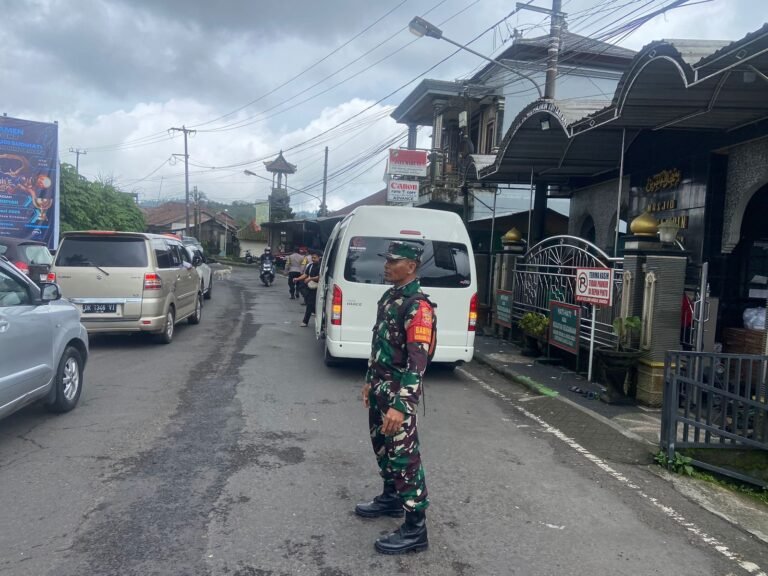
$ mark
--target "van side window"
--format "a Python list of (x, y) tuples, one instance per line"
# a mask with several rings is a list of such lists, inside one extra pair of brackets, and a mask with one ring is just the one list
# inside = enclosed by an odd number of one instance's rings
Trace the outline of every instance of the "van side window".
[(333, 242), (333, 243), (328, 252), (328, 256), (325, 264), (326, 270), (333, 274), (336, 259), (337, 259), (341, 243), (341, 231), (336, 237)]
[(188, 251), (185, 247), (178, 245), (177, 248), (179, 251), (180, 256), (183, 263), (184, 262), (189, 263), (191, 266), (191, 259), (190, 255)]
[(181, 254), (179, 248), (176, 244), (169, 243), (169, 249), (171, 260), (171, 267), (176, 268), (181, 267), (182, 263), (182, 259)]
[(5, 307), (27, 305), (31, 303), (31, 298), (28, 290), (21, 281), (6, 273), (4, 270), (0, 270), (0, 307)]
[(172, 260), (170, 250), (167, 244), (164, 240), (156, 239), (152, 239), (152, 246), (155, 253), (158, 268), (163, 269), (167, 269), (172, 267)]

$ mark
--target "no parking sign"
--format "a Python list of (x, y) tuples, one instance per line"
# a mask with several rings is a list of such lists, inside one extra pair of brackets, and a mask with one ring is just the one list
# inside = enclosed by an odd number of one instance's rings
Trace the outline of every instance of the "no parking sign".
[(578, 268), (576, 275), (575, 300), (578, 302), (588, 303), (600, 306), (612, 306), (613, 284), (613, 269), (607, 268)]

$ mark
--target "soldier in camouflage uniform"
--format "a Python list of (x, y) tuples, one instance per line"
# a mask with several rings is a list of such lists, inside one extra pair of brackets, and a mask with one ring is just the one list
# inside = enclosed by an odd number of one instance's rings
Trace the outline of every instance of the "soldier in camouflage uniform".
[(373, 331), (372, 352), (362, 394), (364, 404), (369, 410), (369, 427), (373, 448), (384, 484), (383, 493), (370, 502), (357, 504), (354, 512), (369, 519), (384, 516), (401, 517), (405, 510), (405, 522), (398, 530), (376, 541), (375, 546), (379, 552), (393, 554), (426, 549), (428, 545), (425, 511), (429, 504), (424, 472), (421, 462), (417, 429), (417, 409), (421, 394), (422, 377), (427, 365), (433, 325), (433, 309), (425, 298), (413, 297), (422, 292), (416, 275), (423, 250), (414, 244), (403, 242), (391, 242), (386, 257), (385, 280), (394, 284), (382, 297), (378, 303), (377, 319)]

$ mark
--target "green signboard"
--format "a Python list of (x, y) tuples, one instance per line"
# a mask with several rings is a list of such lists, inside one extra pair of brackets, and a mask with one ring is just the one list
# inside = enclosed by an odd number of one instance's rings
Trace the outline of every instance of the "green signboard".
[(581, 309), (577, 306), (555, 301), (550, 301), (550, 328), (549, 343), (554, 346), (578, 355), (580, 330), (580, 315)]
[(512, 328), (512, 292), (502, 290), (498, 290), (496, 293), (495, 305), (496, 303), (495, 318), (495, 322), (500, 325), (508, 328)]

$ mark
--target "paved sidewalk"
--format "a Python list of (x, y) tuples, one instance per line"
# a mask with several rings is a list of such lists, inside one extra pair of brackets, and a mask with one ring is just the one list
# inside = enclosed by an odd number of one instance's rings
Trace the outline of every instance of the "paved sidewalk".
[(578, 410), (585, 412), (597, 422), (601, 422), (620, 434), (637, 441), (642, 442), (657, 449), (660, 441), (661, 410), (642, 407), (609, 405), (597, 399), (602, 389), (600, 385), (587, 382), (585, 375), (579, 375), (563, 366), (540, 363), (540, 359), (523, 356), (519, 348), (510, 342), (490, 336), (478, 336), (475, 342), (475, 360), (487, 365), (512, 380), (544, 395), (557, 397)]
[[(650, 464), (660, 445), (659, 437), (661, 421), (661, 410), (632, 406), (609, 405), (597, 399), (602, 388), (597, 384), (587, 382), (585, 377), (561, 366), (545, 364), (521, 354), (520, 348), (508, 341), (490, 336), (476, 336), (474, 359), (509, 379), (550, 400), (545, 406), (530, 402), (526, 406), (544, 420), (601, 457), (612, 461), (634, 464)], [(752, 500), (710, 483), (667, 473), (656, 466), (650, 466), (649, 470), (669, 480), (677, 490), (709, 511), (751, 534), (768, 544), (768, 510)]]

